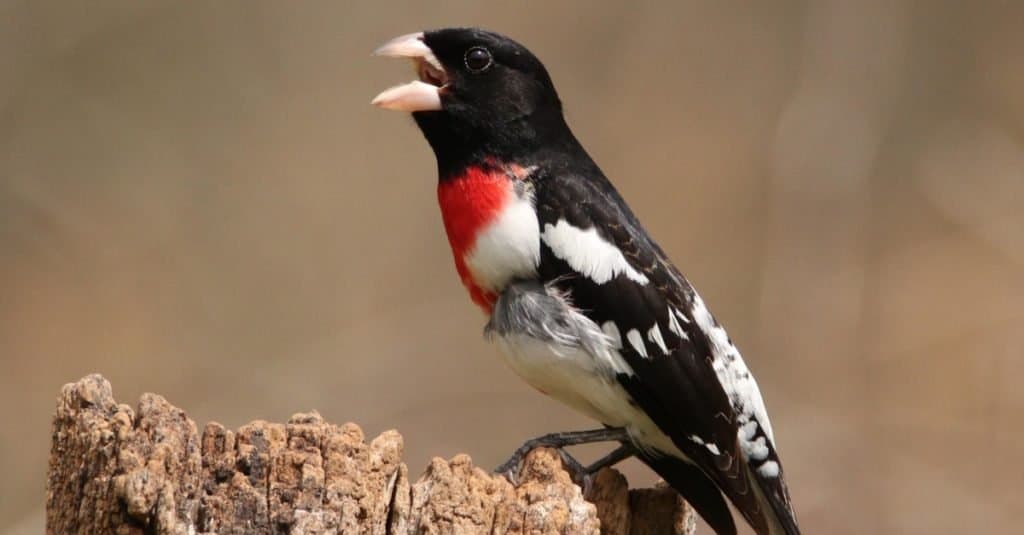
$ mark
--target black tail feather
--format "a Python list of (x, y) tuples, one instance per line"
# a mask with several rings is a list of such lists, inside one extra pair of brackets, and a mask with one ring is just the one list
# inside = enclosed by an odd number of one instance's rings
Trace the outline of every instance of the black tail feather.
[(637, 456), (664, 479), (669, 485), (683, 496), (711, 528), (719, 535), (736, 535), (737, 529), (730, 511), (720, 491), (715, 485), (697, 466), (667, 455), (656, 456), (641, 452)]
[(796, 518), (791, 506), (791, 501), (785, 484), (781, 478), (781, 467), (780, 470), (779, 484), (774, 487), (769, 487), (762, 482), (758, 482), (761, 486), (762, 492), (770, 506), (776, 520), (777, 520), (785, 535), (801, 535), (800, 529), (796, 522)]

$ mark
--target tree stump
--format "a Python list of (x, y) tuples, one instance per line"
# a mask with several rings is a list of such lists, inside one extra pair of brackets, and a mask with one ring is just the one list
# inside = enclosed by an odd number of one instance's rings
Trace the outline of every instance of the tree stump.
[(539, 448), (528, 455), (516, 484), (473, 465), (468, 455), (460, 454), (447, 461), (436, 457), (414, 483), (401, 459), (403, 440), (397, 431), (387, 431), (368, 442), (357, 424), (336, 425), (324, 421), (317, 412), (296, 414), (286, 424), (254, 421), (234, 431), (212, 422), (199, 432), (194, 422), (159, 395), (143, 394), (136, 409), (115, 402), (109, 382), (97, 374), (63, 386), (55, 414), (47, 483), (46, 527), (51, 534), (362, 534), (385, 535), (426, 534), (693, 534), (695, 518), (691, 508), (668, 488), (629, 490), (622, 475), (610, 468), (599, 473), (587, 498), (573, 482), (554, 451)]

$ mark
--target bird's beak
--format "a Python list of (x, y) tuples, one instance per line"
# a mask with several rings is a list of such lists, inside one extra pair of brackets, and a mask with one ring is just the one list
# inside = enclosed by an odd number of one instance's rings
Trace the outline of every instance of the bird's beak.
[(382, 92), (373, 99), (371, 103), (376, 106), (387, 109), (409, 112), (426, 111), (437, 111), (442, 109), (441, 99), (442, 91), (447, 87), (448, 75), (432, 51), (424, 42), (422, 32), (400, 36), (389, 41), (374, 51), (374, 55), (389, 57), (402, 57), (412, 59), (419, 79), (411, 82), (393, 87)]

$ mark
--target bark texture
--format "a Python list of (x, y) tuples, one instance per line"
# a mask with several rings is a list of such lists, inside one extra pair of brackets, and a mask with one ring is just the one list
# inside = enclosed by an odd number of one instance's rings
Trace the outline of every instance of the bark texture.
[(668, 488), (629, 490), (625, 479), (613, 469), (599, 473), (587, 500), (565, 471), (557, 454), (541, 448), (528, 455), (516, 484), (474, 466), (469, 456), (461, 454), (447, 460), (435, 458), (416, 481), (410, 480), (408, 468), (401, 461), (403, 438), (394, 430), (367, 441), (357, 424), (336, 425), (324, 421), (316, 412), (294, 415), (286, 424), (255, 421), (234, 431), (212, 422), (200, 432), (185, 413), (156, 394), (143, 394), (136, 409), (115, 402), (109, 382), (95, 374), (63, 387), (54, 416), (52, 446), (47, 479), (47, 532), (58, 534), (363, 534), (386, 535), (423, 534), (693, 534), (695, 518), (689, 506)]

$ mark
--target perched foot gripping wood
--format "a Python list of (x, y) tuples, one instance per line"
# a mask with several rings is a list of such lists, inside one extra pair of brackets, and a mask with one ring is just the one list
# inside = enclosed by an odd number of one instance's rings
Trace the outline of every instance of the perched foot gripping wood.
[(144, 394), (135, 408), (115, 402), (109, 382), (97, 374), (63, 387), (54, 419), (52, 448), (47, 479), (47, 532), (57, 534), (262, 534), (450, 534), (693, 534), (694, 514), (671, 489), (628, 490), (625, 479), (611, 468), (598, 472), (587, 500), (565, 471), (556, 452), (540, 448), (528, 454), (514, 485), (502, 477), (475, 467), (468, 455), (460, 454), (447, 461), (435, 457), (418, 481), (410, 481), (407, 466), (401, 462), (402, 436), (390, 430), (367, 442), (356, 424), (335, 425), (324, 421), (317, 413), (296, 414), (286, 424), (255, 421), (233, 431), (211, 422), (201, 432), (185, 413), (156, 394)]

